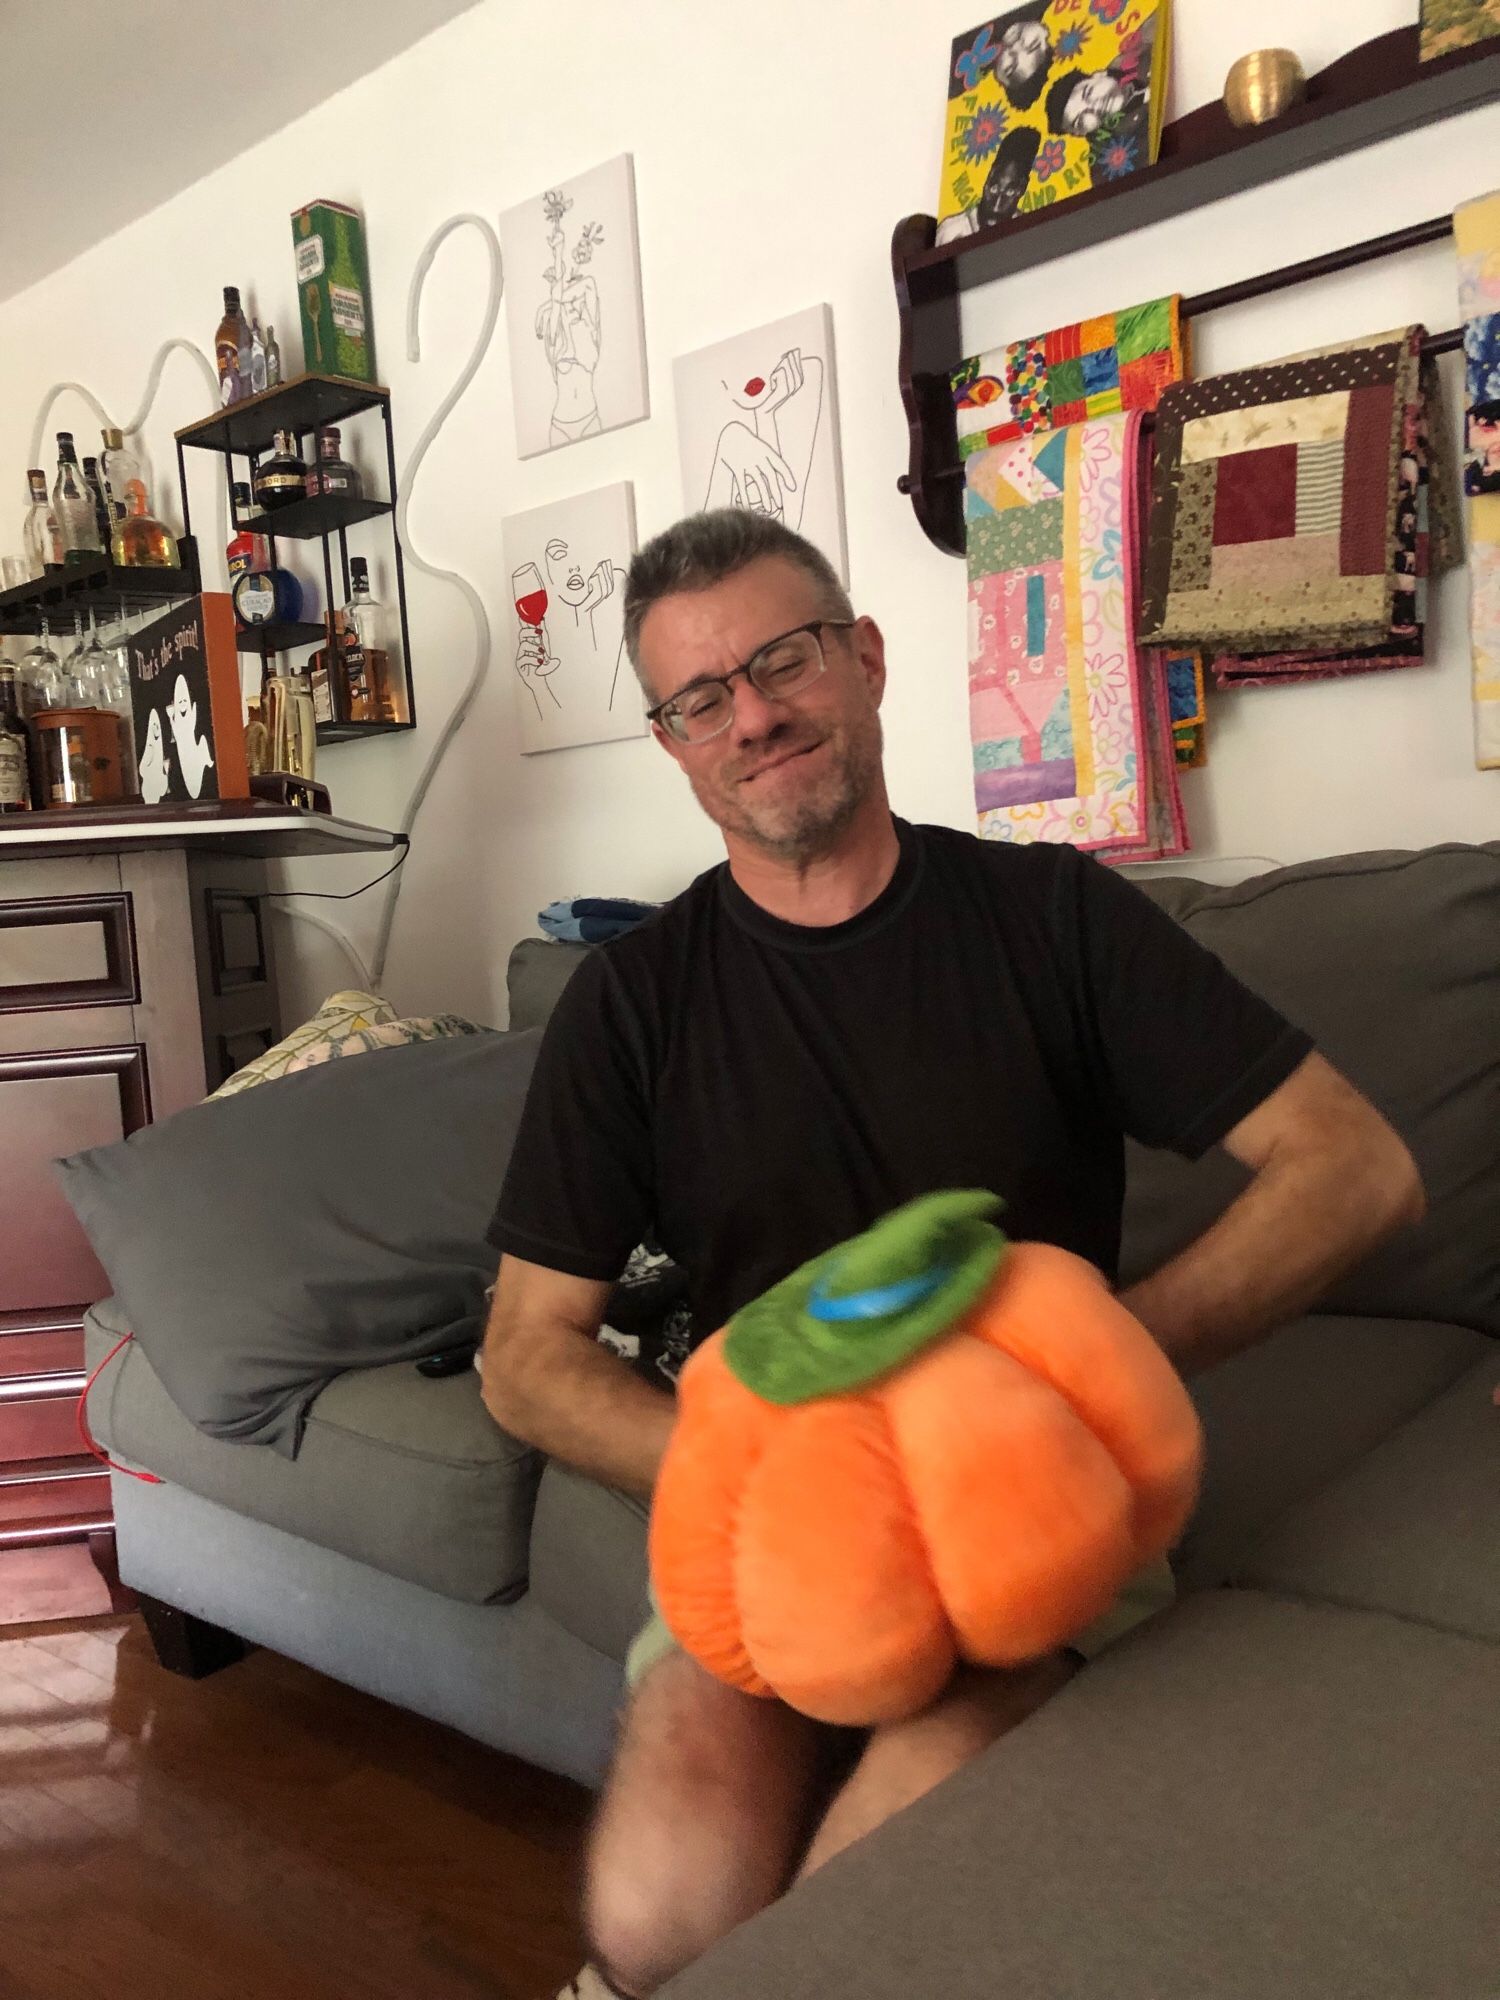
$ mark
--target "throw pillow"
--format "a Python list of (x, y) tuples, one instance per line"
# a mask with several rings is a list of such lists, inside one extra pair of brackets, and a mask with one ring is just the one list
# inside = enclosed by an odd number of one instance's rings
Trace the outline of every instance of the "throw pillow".
[(62, 1184), (154, 1369), (183, 1413), (210, 1436), (266, 1444), (294, 1457), (308, 1406), (330, 1379), (352, 1367), (376, 1366), (453, 1349), (478, 1338), (496, 1258), (485, 1236), (510, 1153), (540, 1039), (536, 1030), (511, 1034), (484, 1031), (377, 1051), (358, 1063), (328, 1062), (264, 1088), (206, 1102), (112, 1144), (58, 1162)]
[(396, 1019), (396, 1010), (389, 1002), (374, 994), (357, 990), (344, 990), (331, 996), (311, 1019), (297, 1027), (274, 1046), (232, 1074), (213, 1094), (214, 1098), (228, 1097), (288, 1073), (304, 1053)]

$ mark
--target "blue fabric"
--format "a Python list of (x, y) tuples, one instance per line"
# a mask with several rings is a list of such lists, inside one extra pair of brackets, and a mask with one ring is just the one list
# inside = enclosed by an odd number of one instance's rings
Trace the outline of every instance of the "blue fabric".
[(560, 941), (591, 943), (601, 943), (632, 929), (657, 909), (658, 905), (624, 899), (583, 897), (554, 902), (538, 913), (538, 924), (545, 934)]

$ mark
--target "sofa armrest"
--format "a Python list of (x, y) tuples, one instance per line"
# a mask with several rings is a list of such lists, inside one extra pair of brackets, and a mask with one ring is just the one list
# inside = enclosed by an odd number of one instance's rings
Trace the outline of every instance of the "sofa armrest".
[(599, 1484), (567, 1466), (551, 1460), (542, 1475), (534, 1511), (530, 1550), (529, 1592), (560, 1626), (604, 1655), (622, 1662), (630, 1643), (648, 1615), (645, 1501)]

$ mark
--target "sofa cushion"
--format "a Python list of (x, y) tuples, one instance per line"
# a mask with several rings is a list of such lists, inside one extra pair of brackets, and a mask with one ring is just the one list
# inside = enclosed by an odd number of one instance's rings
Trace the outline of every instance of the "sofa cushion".
[(547, 1462), (535, 1506), (530, 1557), (530, 1589), (539, 1604), (560, 1626), (611, 1658), (623, 1662), (628, 1647), (647, 1617), (646, 1504), (637, 1497), (603, 1486), (555, 1460)]
[(1494, 1647), (1393, 1619), (1233, 1592), (1212, 1592), (1151, 1623), (1088, 1668), (1042, 1711), (869, 1839), (858, 1843), (661, 1990), (670, 2000), (1127, 2000), (1477, 2000), (1495, 1990), (1494, 1813), (1497, 1780)]
[(586, 945), (540, 938), (525, 938), (512, 948), (507, 967), (510, 1027), (513, 1031), (543, 1027), (569, 978), (591, 949)]
[[(1288, 868), (1224, 889), (1177, 877), (1147, 884), (1151, 895), (1238, 975), (1316, 1037), (1322, 1052), (1384, 1111), (1412, 1147), (1427, 1188), (1430, 1211), (1422, 1226), (1394, 1240), (1333, 1289), (1324, 1304), (1331, 1311), (1452, 1321), (1500, 1335), (1500, 1236), (1491, 1223), (1500, 1206), (1500, 844), (1338, 857)], [(1196, 1163), (1130, 1148), (1122, 1269), (1126, 1283), (1159, 1264), (1208, 1225), (1244, 1183), (1245, 1175), (1220, 1151)]]
[(192, 1421), (213, 1436), (295, 1452), (307, 1407), (336, 1374), (458, 1347), (477, 1339), (497, 1259), (485, 1236), (517, 1128), (540, 1036), (483, 1032), (362, 1054), (186, 1110), (125, 1139), (58, 1163), (63, 1183), (138, 1338), (170, 1396)]
[[(541, 1459), (498, 1427), (483, 1406), (474, 1369), (443, 1379), (423, 1378), (409, 1361), (345, 1374), (332, 1381), (311, 1404), (298, 1458), (210, 1438), (192, 1425), (168, 1396), (145, 1354), (134, 1341), (106, 1369), (89, 1396), (88, 1416), (96, 1437), (116, 1455), (206, 1499), (447, 1597), (471, 1603), (509, 1600), (525, 1588), (530, 1520)], [(101, 1361), (128, 1326), (117, 1300), (93, 1307), (85, 1322), (90, 1367)]]
[(1500, 1412), (1492, 1398), (1500, 1377), (1500, 1346), (1496, 1346), (1473, 1370), (1336, 1482), (1278, 1520), (1235, 1570), (1235, 1577), (1281, 1591), (1380, 1611), (1500, 1642)]
[(1330, 1483), (1446, 1390), (1485, 1353), (1494, 1351), (1494, 1343), (1466, 1328), (1417, 1321), (1319, 1316), (1294, 1322), (1188, 1385), (1206, 1428), (1206, 1469), (1200, 1503), (1172, 1559), (1180, 1581), (1189, 1588), (1225, 1582), (1265, 1529), (1288, 1509)]

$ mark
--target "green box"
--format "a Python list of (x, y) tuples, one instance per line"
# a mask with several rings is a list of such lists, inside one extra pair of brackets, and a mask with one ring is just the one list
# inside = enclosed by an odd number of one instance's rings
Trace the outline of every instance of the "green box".
[(317, 200), (292, 213), (292, 220), (305, 370), (371, 383), (376, 381), (369, 299), (369, 283), (363, 220), (357, 210), (328, 200)]

